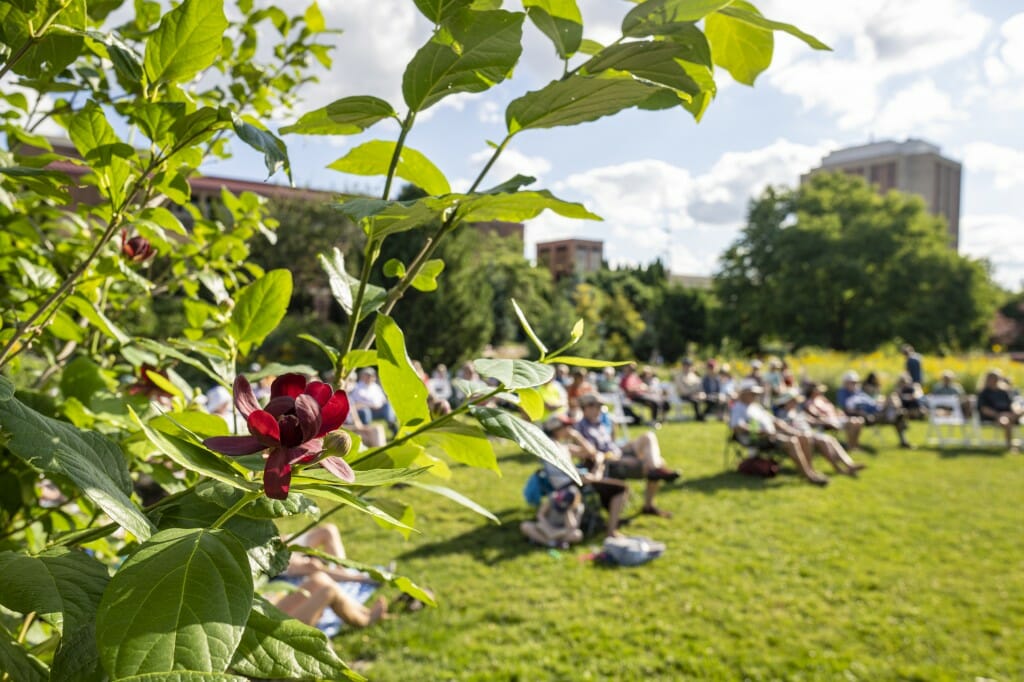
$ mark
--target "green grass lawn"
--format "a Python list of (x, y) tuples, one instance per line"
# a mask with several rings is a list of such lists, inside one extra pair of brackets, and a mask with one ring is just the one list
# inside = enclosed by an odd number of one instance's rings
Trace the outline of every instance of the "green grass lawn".
[[(674, 679), (1021, 680), (1024, 670), (1024, 456), (992, 452), (939, 452), (932, 449), (898, 450), (893, 432), (884, 431), (876, 454), (858, 455), (869, 467), (858, 480), (837, 476), (823, 489), (805, 483), (788, 464), (779, 478), (763, 481), (723, 471), (724, 425), (687, 423), (668, 425), (658, 433), (668, 462), (684, 471), (684, 479), (660, 492), (658, 503), (675, 514), (672, 520), (638, 516), (624, 531), (665, 541), (669, 547), (662, 559), (638, 568), (605, 568), (583, 559), (598, 540), (559, 554), (530, 546), (519, 536), (518, 523), (532, 515), (521, 498), (522, 483), (537, 464), (532, 458), (509, 452), (501, 460), (503, 475), (457, 468), (452, 485), (495, 512), (504, 523), (499, 527), (445, 500), (409, 488), (388, 494), (414, 504), (421, 533), (408, 541), (359, 515), (344, 512), (336, 517), (351, 557), (379, 563), (397, 559), (400, 572), (435, 590), (441, 606), (383, 623), (369, 630), (345, 632), (335, 640), (339, 651), (373, 680), (621, 680)], [(630, 513), (639, 509), (639, 485), (635, 483)], [(916, 424), (910, 440), (923, 442), (924, 427)]]

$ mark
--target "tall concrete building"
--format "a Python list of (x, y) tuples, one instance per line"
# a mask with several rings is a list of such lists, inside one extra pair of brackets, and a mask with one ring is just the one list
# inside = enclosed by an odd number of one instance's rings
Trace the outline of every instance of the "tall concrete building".
[(598, 270), (601, 266), (603, 258), (603, 242), (598, 240), (572, 239), (536, 243), (536, 256), (538, 265), (542, 265), (548, 268), (556, 280), (568, 275), (581, 274)]
[(960, 163), (941, 155), (939, 147), (922, 140), (910, 138), (903, 142), (883, 141), (834, 151), (823, 158), (820, 166), (802, 177), (802, 182), (815, 172), (838, 171), (861, 176), (883, 193), (893, 189), (921, 196), (932, 213), (947, 218), (951, 247), (958, 248), (959, 234), (961, 181), (962, 167)]

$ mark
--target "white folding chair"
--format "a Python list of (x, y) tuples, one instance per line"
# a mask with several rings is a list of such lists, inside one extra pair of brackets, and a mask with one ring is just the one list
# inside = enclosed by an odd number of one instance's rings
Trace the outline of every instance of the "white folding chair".
[(980, 413), (977, 404), (977, 398), (974, 394), (969, 397), (971, 410), (971, 425), (975, 444), (988, 447), (999, 447), (1005, 445), (1005, 434), (1002, 427), (995, 423), (990, 421), (982, 421)]
[(629, 429), (629, 424), (633, 423), (633, 419), (629, 417), (625, 414), (622, 396), (616, 392), (614, 393), (598, 393), (600, 400), (610, 408), (612, 423), (621, 430), (621, 432), (627, 441), (630, 440)]
[[(953, 445), (967, 446), (971, 444), (971, 435), (968, 429), (968, 423), (964, 416), (960, 397), (956, 395), (942, 395), (930, 394), (924, 399), (928, 409), (928, 419), (927, 442), (931, 445), (942, 447)], [(959, 438), (955, 435), (959, 429)]]

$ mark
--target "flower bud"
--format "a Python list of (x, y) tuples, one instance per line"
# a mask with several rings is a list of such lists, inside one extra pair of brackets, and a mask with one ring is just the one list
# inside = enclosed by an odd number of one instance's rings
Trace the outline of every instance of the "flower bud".
[(153, 257), (156, 252), (147, 238), (138, 235), (127, 239), (127, 231), (122, 231), (122, 255), (133, 263), (141, 263)]
[(352, 437), (345, 431), (339, 430), (327, 435), (324, 439), (324, 449), (330, 456), (343, 457), (349, 453), (352, 447)]

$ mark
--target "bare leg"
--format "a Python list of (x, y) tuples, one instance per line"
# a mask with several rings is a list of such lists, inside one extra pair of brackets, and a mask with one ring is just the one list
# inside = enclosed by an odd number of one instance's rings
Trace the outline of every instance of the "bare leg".
[(535, 521), (525, 521), (521, 523), (520, 528), (521, 532), (529, 539), (541, 545), (547, 545), (551, 539), (543, 532)]
[(858, 418), (850, 418), (844, 425), (848, 445), (851, 450), (859, 449), (859, 440), (863, 425), (863, 421)]
[(325, 607), (330, 606), (344, 622), (357, 627), (365, 627), (376, 622), (385, 616), (387, 604), (386, 598), (382, 597), (375, 601), (372, 607), (368, 608), (354, 600), (340, 590), (334, 580), (324, 573), (316, 573), (311, 575), (299, 586), (298, 590), (287, 595), (277, 603), (277, 607), (290, 616), (310, 625), (314, 625), (320, 618)]
[(660, 453), (660, 446), (654, 433), (648, 431), (628, 444), (628, 448), (631, 448), (637, 458), (643, 462), (645, 472), (665, 466), (665, 462)]
[(306, 536), (306, 543), (309, 547), (321, 550), (326, 553), (339, 558), (346, 558), (345, 550), (339, 533), (336, 526), (332, 524), (324, 524), (309, 531)]
[(649, 508), (654, 507), (654, 498), (660, 486), (660, 481), (654, 480), (647, 480), (644, 492), (644, 507)]
[(619, 535), (618, 528), (620, 521), (627, 499), (627, 492), (622, 492), (611, 499), (608, 508), (608, 521), (607, 536), (612, 537)]
[(800, 439), (795, 438), (782, 440), (780, 438), (780, 443), (783, 449), (795, 462), (808, 480), (819, 485), (827, 483), (828, 479), (813, 468), (810, 463), (802, 447)]

